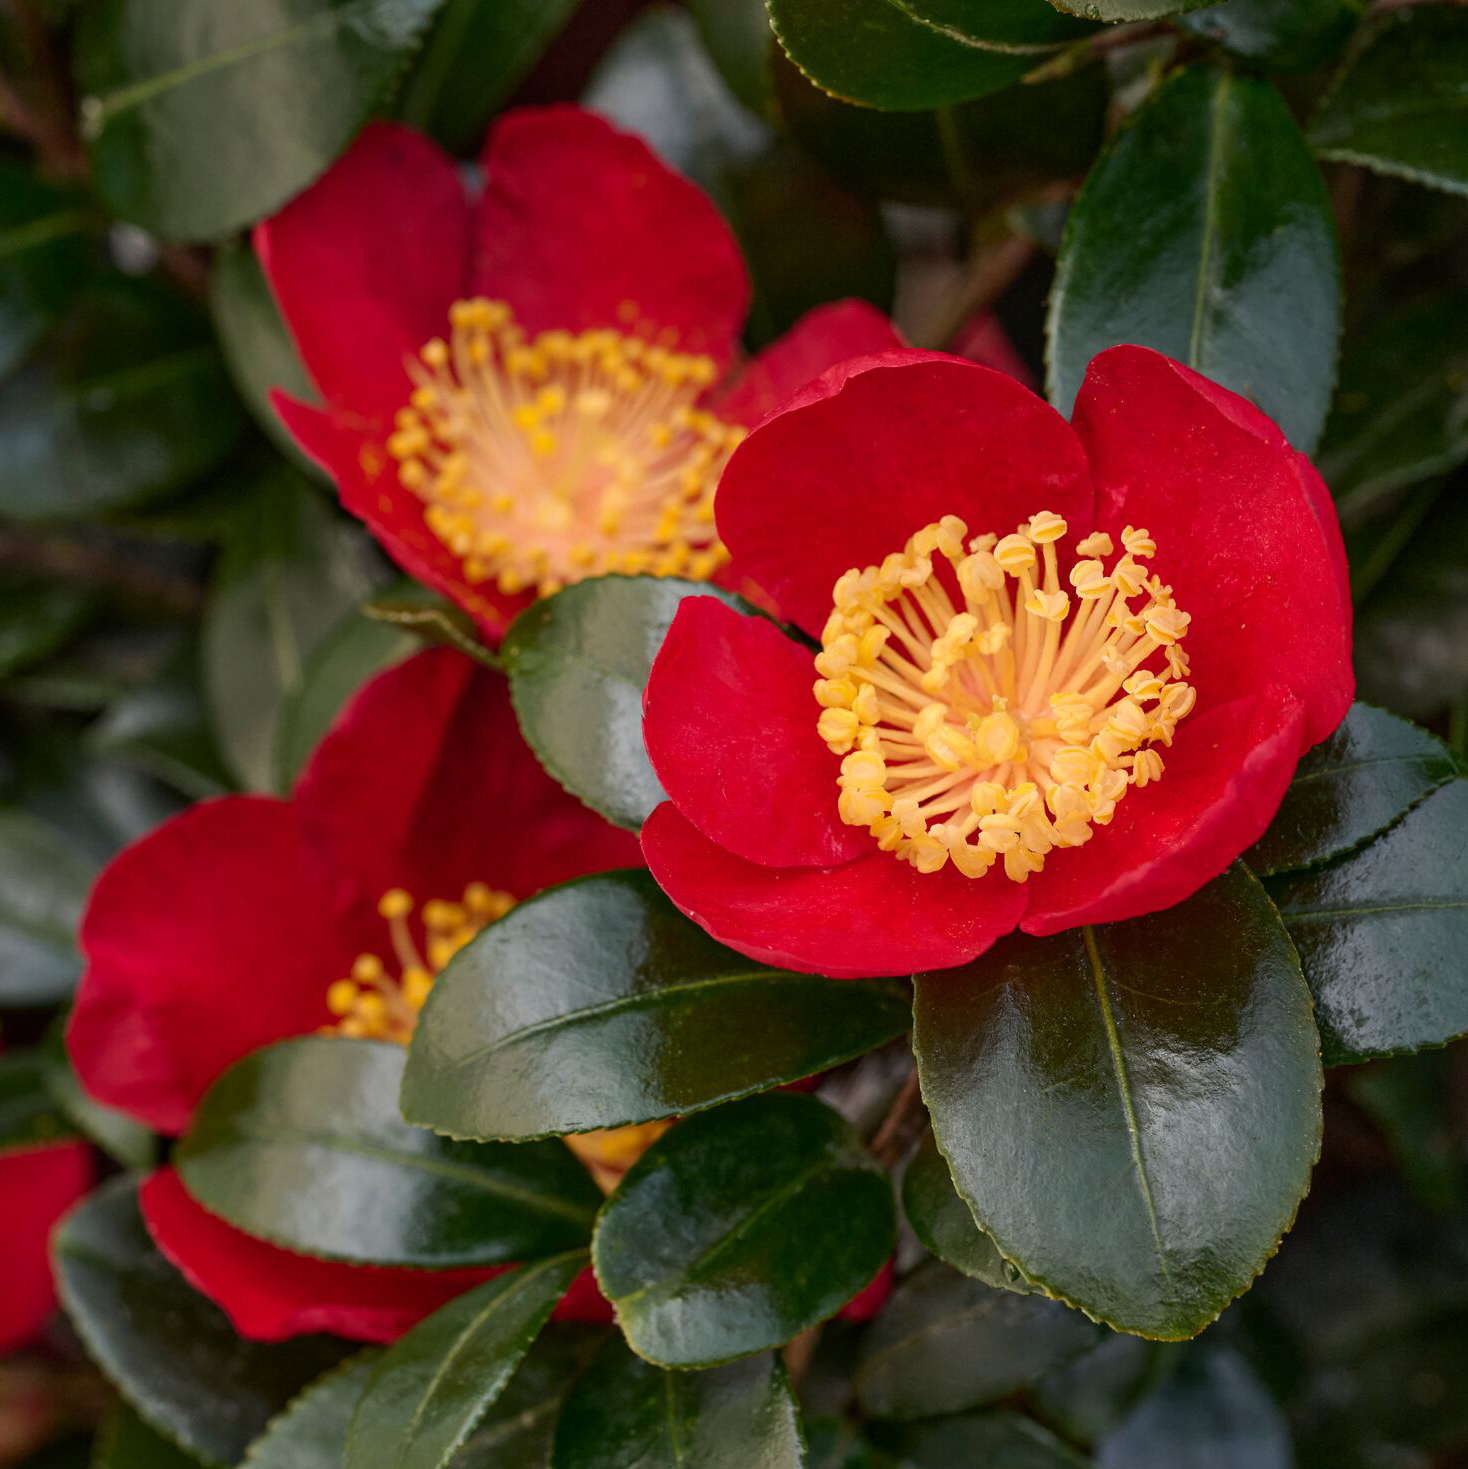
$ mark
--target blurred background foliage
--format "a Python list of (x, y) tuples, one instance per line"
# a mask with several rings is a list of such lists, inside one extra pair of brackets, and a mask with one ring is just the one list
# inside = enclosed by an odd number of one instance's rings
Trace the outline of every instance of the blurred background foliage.
[[(1316, 459), (1336, 498), (1350, 547), (1361, 696), (1468, 744), (1468, 9), (1359, 0), (1106, 1), (1094, 8), (1110, 29), (1031, 0), (770, 0), (429, 0), (0, 0), (0, 1014), (7, 1048), (42, 1042), (78, 976), (73, 930), (92, 877), (109, 855), (185, 804), (230, 790), (283, 791), (350, 691), (418, 644), (411, 630), (360, 615), (363, 601), (400, 592), (392, 568), (285, 437), (265, 402), (271, 385), (311, 392), (248, 245), (248, 228), (317, 177), (372, 115), (404, 118), (472, 164), (487, 123), (506, 106), (578, 98), (633, 130), (714, 196), (740, 236), (757, 291), (746, 345), (757, 349), (817, 302), (853, 294), (890, 309), (914, 344), (964, 351), (996, 321), (1063, 412), (1091, 353), (1113, 340), (1147, 340), (1254, 395)], [(1468, 1074), (1462, 1047), (1329, 1073), (1325, 1153), (1299, 1223), (1259, 1287), (1194, 1344), (1167, 1347), (1119, 1337), (1009, 1397), (996, 1416), (960, 1381), (931, 1422), (929, 1367), (907, 1338), (874, 1344), (854, 1326), (831, 1327), (802, 1379), (814, 1467), (1097, 1464), (1114, 1469), (1445, 1469), (1468, 1460), (1468, 1211), (1463, 1174)], [(0, 1364), (0, 1463), (83, 1464), (104, 1398), (61, 1325), (44, 1349)], [(959, 1280), (932, 1263), (899, 1289), (900, 1321), (965, 1353)], [(68, 1121), (125, 1163), (149, 1144), (82, 1098), (50, 1043), (51, 1086)], [(117, 1469), (174, 1462), (147, 1429), (116, 1422), (91, 1462)], [(871, 1432), (850, 1426), (866, 1357), (890, 1355)]]

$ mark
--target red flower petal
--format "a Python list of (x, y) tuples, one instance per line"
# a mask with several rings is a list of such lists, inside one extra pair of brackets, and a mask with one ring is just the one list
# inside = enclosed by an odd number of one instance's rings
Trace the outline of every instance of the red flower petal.
[(3, 1247), (0, 1251), (0, 1355), (15, 1349), (36, 1335), (55, 1305), (54, 1284), (48, 1256), (48, 1239), (55, 1222), (88, 1190), (94, 1174), (91, 1151), (83, 1141), (68, 1141), (0, 1152), (0, 1218), (3, 1222)]
[(640, 140), (574, 106), (520, 109), (503, 116), (488, 136), (484, 157), (488, 183), (478, 213), (473, 273), (477, 293), (508, 302), (528, 332), (614, 327), (658, 338), (668, 334), (680, 350), (707, 353), (723, 364), (731, 356), (749, 306), (749, 285), (737, 242), (712, 203), (696, 186), (665, 167)]
[(455, 899), (472, 880), (524, 897), (554, 883), (608, 868), (640, 864), (638, 842), (569, 795), (545, 773), (519, 733), (504, 678), (449, 649), (427, 650), (371, 680), (352, 700), (297, 782), (295, 799), (302, 826), (337, 869), (373, 901), (391, 887), (404, 886), (417, 899)]
[(742, 615), (713, 597), (694, 597), (681, 603), (652, 667), (644, 698), (644, 739), (657, 775), (680, 813), (712, 841), (748, 861), (767, 867), (832, 867), (868, 853), (873, 843), (868, 832), (842, 824), (837, 809), (839, 762), (818, 736), (812, 653), (762, 618)]
[(552, 1319), (557, 1320), (611, 1325), (616, 1318), (611, 1304), (601, 1292), (592, 1268), (588, 1265), (573, 1281), (553, 1313)]
[(1081, 444), (1055, 411), (1006, 375), (956, 358), (907, 351), (886, 353), (842, 364), (796, 394), (783, 410), (766, 419), (734, 453), (721, 480), (716, 503), (717, 525), (737, 569), (754, 578), (805, 630), (818, 635), (830, 611), (832, 585), (849, 567), (879, 563), (925, 524), (951, 513), (965, 518), (973, 535), (993, 530), (1003, 535), (1041, 509), (1064, 515), (1077, 535), (1090, 530), (1093, 494)]
[(799, 388), (843, 360), (903, 347), (895, 326), (885, 314), (862, 300), (845, 300), (816, 307), (800, 318), (784, 335), (760, 351), (716, 397), (712, 406), (723, 419), (752, 426), (781, 405)]
[[(1324, 738), (1343, 718), (1353, 695), (1350, 610), (1338, 524), (1313, 472), (1265, 416), (1243, 400), (1150, 349), (1124, 345), (1096, 357), (1078, 397), (1074, 421), (1089, 455), (1098, 492), (1097, 523), (1114, 530), (1127, 521), (1146, 527), (1160, 544), (1156, 568), (1193, 620), (1186, 640), (1201, 710), (1260, 692), (1274, 682), (1290, 688), (1306, 708), (1303, 748)], [(1186, 742), (1193, 729), (1184, 725), (1178, 740)]]
[(329, 413), (300, 402), (277, 390), (271, 394), (272, 405), (301, 450), (335, 479), (343, 505), (366, 524), (397, 565), (414, 578), (451, 599), (474, 617), (487, 639), (497, 643), (516, 614), (535, 599), (529, 593), (508, 597), (498, 591), (495, 582), (469, 583), (462, 562), (424, 523), (424, 503), (400, 483), (396, 470), (379, 440), (348, 428)]
[(81, 926), (81, 946), (88, 962), (67, 1032), (68, 1049), (88, 1092), (165, 1132), (182, 1132), (202, 1093), (229, 1064), (264, 1044), (329, 1022), (324, 991), (363, 947), (332, 915), (325, 878), (291, 805), (266, 798), (232, 797), (195, 806), (120, 853), (98, 878)]
[(352, 413), (384, 422), (405, 403), (411, 387), (403, 361), (447, 328), (448, 305), (465, 293), (469, 256), (469, 217), (464, 192), (452, 160), (427, 139), (397, 124), (373, 123), (323, 177), (255, 231), (256, 250), (308, 372), (328, 401)]
[(890, 1257), (871, 1282), (845, 1305), (838, 1314), (841, 1320), (856, 1323), (864, 1323), (875, 1319), (886, 1304), (894, 1289), (894, 1266)]
[(257, 1341), (274, 1341), (324, 1331), (364, 1342), (390, 1342), (459, 1294), (513, 1267), (432, 1271), (352, 1265), (294, 1254), (243, 1232), (202, 1208), (186, 1191), (174, 1168), (165, 1167), (150, 1175), (140, 1187), (139, 1199), (145, 1222), (161, 1253), (182, 1273), (189, 1284), (220, 1306), (241, 1336)]
[(1166, 767), (1161, 781), (1127, 792), (1109, 826), (1096, 828), (1091, 841), (1081, 848), (1051, 852), (1042, 873), (1031, 878), (1029, 908), (1020, 926), (1028, 933), (1047, 934), (1083, 924), (1113, 922), (1156, 911), (1182, 901), (1218, 875), (1261, 836), (1277, 810), (1298, 761), (1305, 715), (1301, 705), (1287, 689), (1274, 685), (1254, 696), (1191, 714), (1180, 724), (1173, 747), (1162, 752)]
[(983, 313), (969, 318), (951, 343), (953, 354), (1005, 373), (1032, 391), (1037, 389), (1036, 381), (1029, 367), (1016, 350), (998, 318), (991, 313)]
[(1025, 891), (996, 871), (974, 882), (951, 870), (925, 875), (874, 847), (872, 855), (833, 869), (773, 869), (749, 863), (709, 841), (668, 801), (656, 808), (642, 829), (643, 850), (655, 879), (677, 906), (718, 941), (762, 963), (840, 978), (862, 978), (955, 966), (977, 956), (1015, 927), (1025, 907)]

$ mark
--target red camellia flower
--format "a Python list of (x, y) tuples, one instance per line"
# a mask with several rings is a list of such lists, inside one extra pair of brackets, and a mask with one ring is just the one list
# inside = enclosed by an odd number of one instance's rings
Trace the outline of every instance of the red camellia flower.
[(1069, 424), (1014, 380), (957, 358), (899, 349), (831, 369), (756, 428), (732, 456), (719, 487), (717, 529), (739, 569), (821, 646), (818, 652), (711, 597), (684, 601), (653, 667), (645, 697), (646, 746), (668, 797), (643, 826), (644, 856), (673, 901), (718, 940), (761, 961), (848, 978), (958, 965), (1016, 927), (1035, 935), (1138, 916), (1181, 901), (1226, 868), (1269, 824), (1302, 752), (1334, 730), (1352, 699), (1349, 592), (1340, 533), (1328, 491), (1306, 459), (1251, 404), (1153, 351), (1120, 346), (1095, 358)]
[(326, 405), (318, 410), (277, 394), (276, 408), (302, 448), (335, 478), (343, 499), (406, 571), (468, 609), (491, 639), (535, 595), (603, 570), (712, 577), (727, 558), (714, 530), (713, 495), (721, 468), (747, 427), (809, 379), (844, 358), (897, 345), (893, 327), (878, 310), (855, 300), (818, 308), (747, 364), (737, 354), (751, 289), (736, 241), (707, 196), (661, 164), (642, 142), (574, 106), (516, 110), (498, 120), (485, 145), (483, 192), (470, 202), (453, 161), (421, 136), (396, 125), (374, 124), (320, 181), (256, 231), (256, 248), (301, 356)]
[[(486, 923), (543, 886), (639, 860), (635, 839), (607, 823), (551, 781), (520, 738), (503, 678), (446, 649), (421, 653), (370, 682), (350, 704), (303, 772), (290, 801), (241, 795), (196, 805), (123, 852), (99, 878), (81, 927), (87, 965), (66, 1039), (78, 1074), (90, 1093), (168, 1134), (182, 1132), (207, 1088), (229, 1065), (264, 1044), (330, 1026), (348, 1035), (407, 1040), (436, 971)], [(324, 1330), (366, 1340), (388, 1340), (495, 1270), (425, 1271), (354, 1266), (297, 1256), (239, 1231), (193, 1202), (174, 1170), (165, 1167), (143, 1183), (142, 1211), (158, 1246), (195, 1286), (223, 1306), (242, 1335), (263, 1339)], [(588, 1272), (562, 1309), (606, 1311)]]

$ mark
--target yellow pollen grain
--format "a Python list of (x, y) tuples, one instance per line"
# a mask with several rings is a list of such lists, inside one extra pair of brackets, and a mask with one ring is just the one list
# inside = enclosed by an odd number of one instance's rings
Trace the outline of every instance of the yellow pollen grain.
[(1181, 643), (1191, 622), (1161, 579), (1138, 564), (1157, 555), (1157, 544), (1144, 527), (1124, 527), (1119, 558), (1111, 535), (1097, 531), (1081, 540), (1063, 573), (1058, 549), (1069, 532), (1064, 518), (1043, 509), (1012, 534), (968, 536), (967, 525), (952, 515), (925, 527), (879, 565), (850, 569), (836, 581), (813, 686), (819, 736), (841, 760), (838, 811), (845, 824), (867, 827), (880, 847), (928, 874), (948, 865), (975, 879), (997, 866), (1018, 883), (1041, 870), (1053, 849), (1083, 845), (1112, 820), (1120, 799), (1165, 777), (1164, 749), (1197, 700)]
[(533, 590), (541, 595), (587, 576), (612, 571), (708, 579), (728, 560), (714, 528), (713, 495), (723, 466), (745, 432), (698, 405), (719, 374), (713, 359), (651, 344), (622, 330), (550, 331), (528, 339), (506, 304), (475, 297), (452, 304), (448, 339), (434, 338), (406, 365), (413, 387), (386, 444), (403, 486), (422, 501), (427, 529), (462, 559), (470, 582), (494, 584), (506, 596)]

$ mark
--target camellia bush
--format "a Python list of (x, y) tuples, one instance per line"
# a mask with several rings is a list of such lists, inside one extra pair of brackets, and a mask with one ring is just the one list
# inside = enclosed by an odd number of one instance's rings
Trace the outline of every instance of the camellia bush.
[(0, 0), (0, 1465), (69, 1469), (1453, 1469), (1468, 1455), (1468, 1005), (1468, 6), (1437, 0)]

